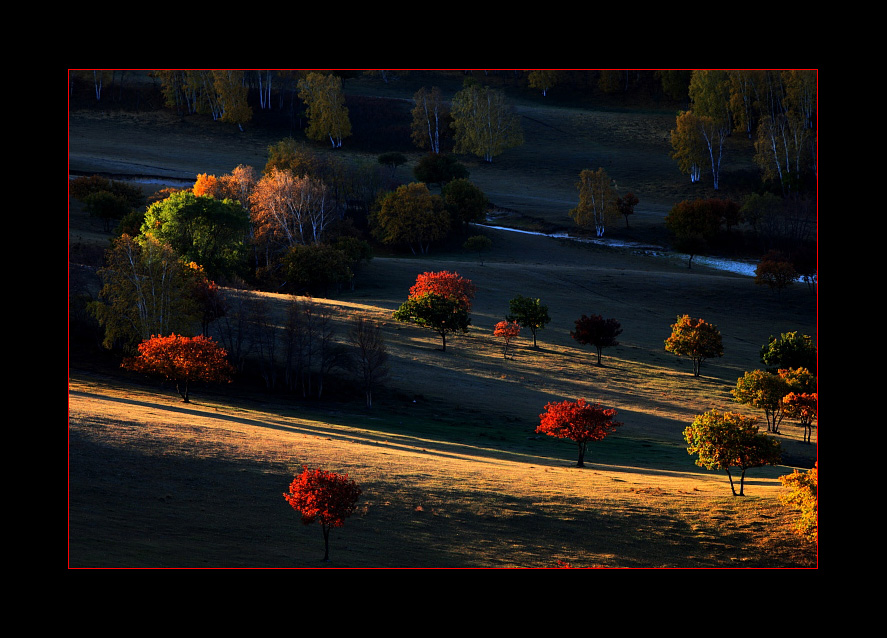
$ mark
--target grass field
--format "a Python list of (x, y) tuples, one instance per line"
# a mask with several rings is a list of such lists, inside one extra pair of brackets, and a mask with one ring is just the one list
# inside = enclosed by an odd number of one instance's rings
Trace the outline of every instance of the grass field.
[[(92, 362), (71, 357), (69, 373), (69, 566), (74, 567), (555, 567), (559, 559), (580, 567), (816, 567), (816, 550), (790, 531), (791, 514), (778, 504), (779, 476), (814, 463), (817, 446), (801, 443), (800, 428), (785, 423), (781, 436), (787, 465), (750, 471), (744, 498), (732, 498), (726, 474), (697, 469), (682, 444), (681, 431), (696, 415), (714, 407), (749, 412), (731, 401), (730, 390), (745, 371), (760, 367), (759, 350), (770, 335), (793, 330), (816, 335), (816, 297), (799, 285), (778, 295), (757, 287), (749, 277), (693, 266), (667, 256), (487, 229), (494, 246), (482, 261), (455, 248), (420, 258), (380, 254), (361, 272), (355, 290), (323, 301), (344, 324), (357, 313), (382, 322), (391, 358), (391, 376), (371, 411), (356, 401), (311, 402), (240, 387), (195, 389), (191, 405), (181, 404), (172, 388), (111, 374)], [(524, 147), (488, 167), (472, 167), (472, 177), (503, 209), (564, 226), (576, 175), (593, 138), (610, 171), (640, 196), (641, 209), (627, 237), (657, 238), (669, 198), (686, 188), (664, 167), (660, 141), (664, 115), (599, 113), (546, 110), (533, 103), (525, 111), (536, 127)], [(270, 131), (248, 135), (212, 134), (204, 124), (173, 121), (158, 115), (87, 111), (71, 114), (71, 170), (177, 177), (226, 172), (241, 162), (262, 166)], [(390, 319), (420, 271), (454, 269), (478, 285), (470, 334), (451, 338), (444, 354), (435, 335)], [(364, 489), (359, 512), (331, 536), (331, 563), (324, 563), (320, 526), (304, 527), (281, 495), (302, 465), (349, 473)], [(615, 407), (624, 426), (608, 439), (591, 447), (584, 469), (575, 468), (576, 446), (533, 434), (546, 402), (581, 397)], [(690, 362), (665, 353), (663, 344), (677, 315), (687, 313), (717, 324), (724, 337), (725, 357), (704, 363), (701, 378), (692, 378)], [(539, 297), (549, 306), (552, 323), (539, 333), (539, 348), (523, 333), (513, 357), (506, 359), (492, 329), (516, 294)], [(619, 346), (604, 351), (603, 367), (568, 335), (574, 320), (584, 313), (618, 318), (624, 329)], [(70, 217), (71, 245), (103, 240), (103, 234), (73, 206)], [(287, 296), (264, 294), (282, 311)], [(575, 134), (550, 138), (550, 129)], [(631, 130), (628, 143), (616, 133)]]

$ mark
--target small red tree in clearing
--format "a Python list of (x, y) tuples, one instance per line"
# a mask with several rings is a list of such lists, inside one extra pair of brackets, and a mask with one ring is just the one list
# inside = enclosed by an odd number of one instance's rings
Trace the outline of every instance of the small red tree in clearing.
[(579, 452), (577, 467), (584, 467), (584, 459), (587, 448), (589, 442), (602, 440), (617, 427), (622, 426), (621, 422), (612, 421), (617, 410), (604, 408), (597, 404), (589, 404), (583, 398), (576, 401), (565, 401), (558, 403), (551, 402), (546, 405), (546, 412), (540, 415), (540, 423), (535, 432), (559, 438), (570, 439), (578, 444)]
[(476, 292), (476, 287), (471, 281), (454, 272), (442, 271), (438, 272), (425, 272), (417, 276), (416, 282), (409, 290), (409, 297), (418, 297), (426, 293), (433, 293), (443, 297), (457, 300), (467, 312), (471, 312), (471, 305)]
[(185, 403), (189, 403), (189, 383), (196, 381), (219, 383), (230, 382), (234, 371), (233, 367), (227, 360), (227, 353), (209, 337), (202, 336), (188, 337), (173, 334), (167, 337), (155, 336), (142, 342), (138, 347), (139, 355), (126, 359), (121, 363), (124, 369), (162, 377), (175, 383), (177, 390)]
[(289, 486), (289, 492), (282, 494), (292, 508), (301, 514), (302, 524), (309, 525), (316, 521), (321, 524), (325, 547), (324, 561), (329, 561), (329, 533), (332, 527), (344, 527), (345, 519), (353, 513), (362, 491), (355, 481), (349, 478), (347, 474), (339, 474), (318, 469), (304, 469), (302, 473), (296, 476)]
[(504, 354), (503, 356), (507, 358), (508, 349), (511, 341), (520, 334), (520, 326), (517, 322), (501, 321), (495, 325), (494, 331), (494, 335), (503, 339), (504, 343)]

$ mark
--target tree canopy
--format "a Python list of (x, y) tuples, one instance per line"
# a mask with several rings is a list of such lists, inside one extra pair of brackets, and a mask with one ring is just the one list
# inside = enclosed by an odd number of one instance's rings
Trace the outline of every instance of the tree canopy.
[(168, 336), (155, 336), (142, 342), (138, 347), (138, 355), (124, 360), (121, 367), (131, 371), (160, 376), (175, 383), (183, 402), (190, 403), (190, 384), (198, 381), (218, 383), (230, 383), (234, 370), (227, 358), (227, 353), (209, 337), (202, 336), (188, 337), (172, 334)]
[(319, 141), (328, 138), (334, 148), (341, 147), (344, 139), (351, 135), (351, 125), (342, 87), (342, 79), (336, 75), (313, 72), (298, 82), (299, 97), (306, 104), (308, 123), (306, 134), (309, 139)]
[(152, 235), (169, 246), (184, 259), (201, 265), (211, 278), (216, 279), (242, 273), (247, 250), (249, 215), (239, 201), (228, 199), (220, 199), (207, 195), (195, 195), (190, 189), (172, 193), (165, 199), (154, 203), (148, 207), (141, 230), (144, 235)]
[(616, 192), (613, 186), (613, 182), (604, 168), (600, 168), (595, 171), (586, 169), (581, 172), (577, 184), (579, 199), (577, 206), (570, 210), (570, 216), (579, 227), (587, 229), (593, 229), (598, 237), (603, 237), (607, 226), (620, 212), (617, 206)]
[(443, 239), (449, 233), (451, 222), (448, 214), (439, 195), (432, 195), (425, 183), (415, 182), (402, 185), (382, 197), (378, 208), (373, 214), (371, 221), (373, 232), (378, 240), (385, 244), (408, 246), (413, 253), (427, 253), (432, 242)]
[(616, 415), (616, 409), (605, 408), (598, 404), (588, 404), (584, 398), (574, 401), (550, 402), (545, 407), (545, 412), (540, 415), (540, 423), (535, 432), (559, 438), (569, 439), (577, 443), (579, 450), (577, 467), (584, 467), (584, 460), (588, 443), (602, 440), (623, 423), (612, 420)]
[[(779, 463), (781, 454), (780, 445), (777, 440), (759, 432), (755, 419), (736, 413), (711, 410), (695, 418), (692, 424), (684, 429), (683, 436), (688, 445), (687, 452), (691, 455), (697, 455), (696, 465), (713, 470), (724, 470), (728, 475), (733, 495), (744, 496), (744, 479), (748, 469)], [(734, 467), (740, 469), (739, 492), (736, 491), (731, 471)]]
[(453, 120), (452, 127), (455, 132), (455, 151), (476, 155), (488, 163), (507, 149), (522, 145), (524, 141), (520, 119), (506, 100), (504, 93), (492, 88), (470, 82), (454, 96), (451, 109)]
[(600, 315), (587, 316), (583, 314), (580, 318), (575, 321), (575, 330), (570, 332), (571, 338), (584, 345), (591, 345), (595, 347), (597, 352), (597, 366), (601, 365), (602, 348), (620, 345), (616, 339), (622, 332), (621, 324), (614, 318), (605, 319)]
[(518, 295), (509, 301), (509, 312), (505, 319), (508, 321), (515, 321), (523, 327), (529, 328), (533, 337), (533, 347), (537, 348), (537, 331), (544, 328), (551, 320), (548, 311), (548, 307), (541, 303), (541, 299), (526, 297), (522, 295)]
[(353, 514), (362, 491), (356, 482), (347, 475), (323, 470), (306, 468), (292, 480), (288, 491), (282, 495), (293, 509), (301, 515), (301, 522), (308, 526), (316, 521), (321, 524), (325, 548), (324, 561), (329, 561), (329, 534), (331, 529), (344, 526), (345, 520)]
[(701, 365), (705, 359), (723, 356), (722, 336), (716, 326), (698, 318), (693, 318), (687, 315), (677, 317), (677, 322), (672, 325), (672, 333), (665, 342), (665, 350), (674, 354), (690, 358), (693, 363), (693, 376), (699, 377)]

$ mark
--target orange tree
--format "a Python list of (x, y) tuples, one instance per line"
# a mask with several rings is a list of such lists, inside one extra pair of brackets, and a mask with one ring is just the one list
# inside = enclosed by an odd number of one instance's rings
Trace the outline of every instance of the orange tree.
[[(778, 441), (760, 432), (755, 418), (735, 413), (712, 410), (697, 417), (683, 432), (684, 438), (688, 445), (688, 454), (697, 456), (696, 465), (712, 470), (725, 470), (728, 475), (733, 495), (744, 496), (744, 479), (748, 469), (776, 464), (780, 461), (780, 447)], [(731, 471), (733, 467), (741, 469), (738, 495)]]
[(700, 377), (700, 368), (703, 361), (707, 358), (723, 356), (723, 350), (721, 334), (715, 325), (706, 322), (702, 319), (692, 318), (688, 315), (677, 317), (677, 322), (672, 325), (672, 333), (665, 343), (665, 350), (679, 356), (688, 356), (693, 362), (693, 376)]
[(494, 335), (502, 338), (504, 342), (504, 352), (503, 356), (507, 358), (507, 353), (510, 343), (520, 332), (520, 326), (517, 322), (501, 321), (494, 326)]
[(577, 443), (579, 450), (577, 467), (584, 467), (584, 459), (589, 442), (602, 440), (616, 428), (623, 424), (612, 420), (617, 410), (604, 408), (598, 404), (589, 404), (583, 398), (576, 401), (550, 402), (545, 407), (545, 412), (540, 415), (540, 423), (535, 432), (559, 438), (569, 439)]
[(782, 398), (783, 411), (786, 416), (798, 419), (804, 431), (803, 440), (807, 443), (811, 442), (812, 437), (813, 421), (817, 419), (818, 413), (818, 397), (817, 393), (801, 393), (791, 392)]
[(803, 473), (796, 470), (790, 475), (781, 476), (780, 480), (786, 490), (780, 496), (780, 500), (784, 505), (795, 508), (800, 512), (795, 524), (795, 531), (812, 542), (818, 542), (818, 464), (811, 469)]
[(316, 521), (321, 524), (325, 547), (324, 561), (329, 561), (329, 535), (331, 528), (344, 526), (345, 519), (353, 513), (362, 491), (355, 481), (349, 478), (347, 474), (339, 474), (318, 469), (305, 469), (294, 478), (289, 487), (289, 492), (282, 494), (292, 508), (301, 514), (302, 524), (309, 525)]
[(601, 366), (601, 354), (604, 347), (620, 345), (616, 338), (622, 331), (620, 323), (615, 319), (605, 319), (599, 315), (593, 315), (589, 317), (583, 314), (575, 323), (576, 329), (570, 332), (571, 338), (584, 345), (593, 345), (597, 351), (597, 365)]
[(167, 337), (155, 336), (142, 342), (138, 347), (138, 355), (124, 360), (121, 367), (129, 370), (162, 377), (175, 383), (177, 390), (185, 403), (189, 403), (189, 384), (196, 381), (211, 382), (230, 382), (234, 371), (233, 367), (227, 360), (227, 353), (209, 337), (202, 336), (188, 337), (173, 334)]

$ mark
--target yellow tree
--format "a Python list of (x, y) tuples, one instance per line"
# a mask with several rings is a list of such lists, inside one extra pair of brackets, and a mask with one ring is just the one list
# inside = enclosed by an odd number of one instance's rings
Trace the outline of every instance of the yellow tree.
[(449, 113), (441, 97), (440, 89), (434, 86), (429, 90), (423, 87), (417, 91), (413, 98), (414, 106), (412, 113), (411, 138), (418, 148), (427, 148), (433, 153), (438, 155), (441, 151), (442, 138), (446, 131), (446, 123), (449, 118)]
[(550, 69), (539, 69), (529, 71), (527, 78), (529, 87), (534, 89), (541, 90), (543, 96), (546, 96), (548, 90), (560, 82), (563, 78), (563, 71)]
[(680, 171), (690, 176), (691, 183), (697, 182), (701, 179), (702, 171), (702, 166), (706, 159), (706, 146), (697, 117), (690, 111), (684, 111), (678, 115), (675, 129), (671, 131), (672, 157), (677, 163)]
[(492, 162), (493, 158), (506, 150), (523, 144), (524, 139), (519, 117), (507, 103), (503, 92), (487, 87), (482, 87), (476, 84), (469, 84), (455, 95), (452, 103), (453, 127), (455, 133), (456, 151), (472, 154), (482, 158), (487, 162)]
[(700, 133), (705, 143), (713, 181), (713, 187), (717, 190), (719, 186), (719, 177), (726, 141), (732, 131), (730, 105), (730, 79), (725, 70), (698, 70), (693, 72), (690, 84), (689, 93), (697, 119)]
[(343, 139), (351, 135), (351, 126), (342, 88), (342, 81), (340, 77), (330, 74), (311, 73), (306, 77), (298, 82), (299, 98), (305, 103), (307, 110), (308, 126), (306, 133), (308, 139), (321, 140), (328, 137), (334, 148), (342, 147)]
[(448, 234), (451, 225), (449, 216), (439, 195), (432, 195), (425, 183), (416, 182), (399, 186), (396, 190), (388, 193), (382, 198), (378, 210), (374, 213), (372, 221), (374, 235), (383, 243), (393, 245), (408, 245), (413, 253), (427, 253), (431, 242), (442, 239)]
[(170, 247), (149, 235), (136, 238), (123, 235), (116, 240), (106, 255), (106, 266), (99, 271), (103, 284), (98, 300), (91, 304), (91, 310), (105, 331), (104, 346), (110, 348), (115, 345), (130, 346), (153, 335), (188, 332), (199, 323), (200, 313), (194, 295), (195, 271), (182, 262)]
[(213, 79), (213, 87), (219, 107), (219, 121), (235, 124), (243, 131), (243, 125), (252, 119), (252, 109), (247, 102), (248, 88), (245, 81), (245, 72), (238, 70), (216, 70), (212, 71)]
[(578, 205), (570, 211), (571, 218), (582, 228), (594, 229), (597, 236), (600, 237), (604, 235), (607, 223), (618, 217), (619, 213), (616, 201), (616, 193), (612, 180), (602, 167), (595, 171), (586, 169), (581, 172), (577, 184), (579, 199)]

